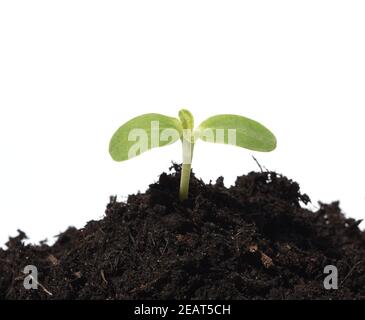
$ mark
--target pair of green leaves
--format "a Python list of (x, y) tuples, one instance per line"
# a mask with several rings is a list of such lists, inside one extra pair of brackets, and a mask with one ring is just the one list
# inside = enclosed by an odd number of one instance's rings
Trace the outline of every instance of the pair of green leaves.
[(198, 138), (207, 142), (229, 144), (256, 151), (269, 152), (276, 148), (276, 137), (266, 127), (255, 121), (242, 116), (226, 114), (213, 116), (202, 122), (196, 130), (194, 130), (194, 120), (192, 114), (187, 110), (184, 109), (179, 112), (179, 118), (176, 118), (154, 113), (145, 114), (132, 119), (121, 126), (114, 134), (110, 142), (109, 149), (110, 154), (115, 161), (124, 161), (153, 148), (160, 147), (171, 144), (179, 140), (186, 139), (186, 133), (190, 132), (189, 138), (193, 145)]

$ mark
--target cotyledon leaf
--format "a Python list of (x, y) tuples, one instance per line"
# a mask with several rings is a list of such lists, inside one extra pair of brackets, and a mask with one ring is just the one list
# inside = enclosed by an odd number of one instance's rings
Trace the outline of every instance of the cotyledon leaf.
[(224, 114), (222, 115), (217, 115), (209, 118), (201, 123), (197, 131), (197, 138), (201, 138), (202, 140), (207, 142), (229, 144), (234, 145), (256, 151), (269, 152), (275, 149), (277, 144), (274, 134), (268, 129), (261, 124), (255, 121), (245, 117), (236, 115)]
[(149, 113), (134, 118), (122, 125), (114, 134), (111, 139), (109, 146), (109, 152), (114, 161), (125, 161), (153, 148), (160, 147), (171, 144), (180, 139), (182, 135), (182, 127), (179, 119), (155, 113)]

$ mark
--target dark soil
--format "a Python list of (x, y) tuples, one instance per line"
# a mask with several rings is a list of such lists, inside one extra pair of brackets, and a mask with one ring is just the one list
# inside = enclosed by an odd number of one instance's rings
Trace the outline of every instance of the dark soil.
[[(148, 192), (129, 196), (127, 203), (119, 203), (113, 197), (107, 207), (104, 219), (90, 222), (82, 229), (70, 228), (58, 237), (57, 242), (52, 246), (42, 243), (36, 246), (23, 244), (24, 233), (20, 231), (18, 236), (9, 240), (7, 250), (0, 250), (0, 299), (365, 299), (365, 233), (358, 230), (359, 221), (345, 218), (336, 202), (329, 205), (322, 204), (316, 213), (303, 208), (299, 204), (309, 202), (308, 196), (301, 194), (297, 183), (273, 172), (252, 173), (237, 178), (235, 186), (228, 188), (224, 187), (222, 177), (214, 184), (206, 184), (192, 176), (190, 199), (183, 204), (178, 201), (179, 167), (175, 166), (174, 174), (161, 174), (158, 182), (149, 186)], [(38, 267), (38, 281), (42, 286), (37, 290), (25, 290), (23, 286), (23, 267), (30, 264)], [(336, 265), (339, 276), (339, 290), (324, 290), (323, 281), (326, 276), (323, 272), (325, 265)]]

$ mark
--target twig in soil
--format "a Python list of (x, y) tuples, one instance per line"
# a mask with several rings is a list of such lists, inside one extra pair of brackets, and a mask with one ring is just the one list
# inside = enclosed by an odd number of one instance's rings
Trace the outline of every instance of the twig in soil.
[(256, 156), (252, 156), (253, 160), (255, 161), (259, 168), (261, 172), (262, 173), (263, 173), (263, 169), (261, 165), (255, 157)]
[(38, 281), (31, 275), (24, 275), (22, 276), (14, 279), (17, 280), (24, 280), (25, 276), (27, 276), (31, 278), (39, 287), (41, 287), (44, 292), (50, 296), (53, 296), (53, 294), (48, 290)]
[(47, 259), (53, 266), (57, 266), (59, 263), (58, 259), (53, 255), (51, 253), (47, 258)]
[(166, 250), (169, 243), (168, 239), (165, 238), (165, 240), (166, 244), (164, 248), (161, 252), (161, 256), (163, 256)]
[(42, 288), (44, 292), (50, 296), (53, 296), (53, 294), (44, 287), (41, 283), (37, 281), (31, 276), (34, 281)]
[(132, 234), (129, 232), (129, 237), (133, 244), (136, 249), (136, 242)]
[(146, 289), (151, 286), (152, 286), (160, 280), (162, 278), (159, 278), (155, 279), (147, 283), (143, 284), (142, 283), (139, 287), (133, 288), (135, 289), (130, 290), (130, 293), (135, 293), (139, 291), (142, 291)]
[(148, 235), (149, 239), (152, 243), (153, 247), (157, 246), (156, 245), (156, 243), (154, 239), (153, 234), (152, 232), (148, 232)]
[(361, 262), (362, 261), (358, 261), (351, 269), (345, 277), (340, 284), (341, 287), (350, 276), (356, 268)]
[(129, 232), (129, 238), (132, 242), (135, 256), (141, 261), (143, 261), (142, 257), (138, 254), (137, 250), (137, 246), (138, 246), (137, 242), (133, 236), (131, 232)]
[(108, 284), (108, 282), (105, 277), (104, 270), (101, 270), (100, 272), (102, 279), (107, 286)]

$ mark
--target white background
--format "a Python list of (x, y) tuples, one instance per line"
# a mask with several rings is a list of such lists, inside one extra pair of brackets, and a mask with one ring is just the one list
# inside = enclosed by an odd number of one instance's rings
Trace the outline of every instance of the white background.
[[(138, 1), (67, 1), (12, 1), (0, 1), (0, 246), (19, 228), (25, 231), (33, 242), (52, 237), (71, 225), (82, 227), (88, 220), (102, 218), (109, 195), (117, 194), (122, 198), (139, 190), (144, 191), (172, 161), (180, 161), (181, 153), (179, 144), (155, 150), (125, 163), (113, 162), (108, 153), (109, 139), (117, 128), (132, 117), (148, 112), (157, 112), (174, 116), (182, 106), (191, 109), (198, 123), (216, 113), (235, 113), (250, 117), (263, 123), (278, 136), (278, 149), (272, 153), (255, 155), (262, 164), (300, 182), (303, 191), (309, 194), (314, 202), (339, 200), (346, 215), (360, 219), (365, 217), (364, 163), (365, 51), (365, 1), (292, 1), (188, 1)], [(201, 143), (197, 144), (193, 166), (196, 173), (206, 181), (223, 175), (227, 185), (233, 183), (236, 176), (257, 168), (248, 150)]]

